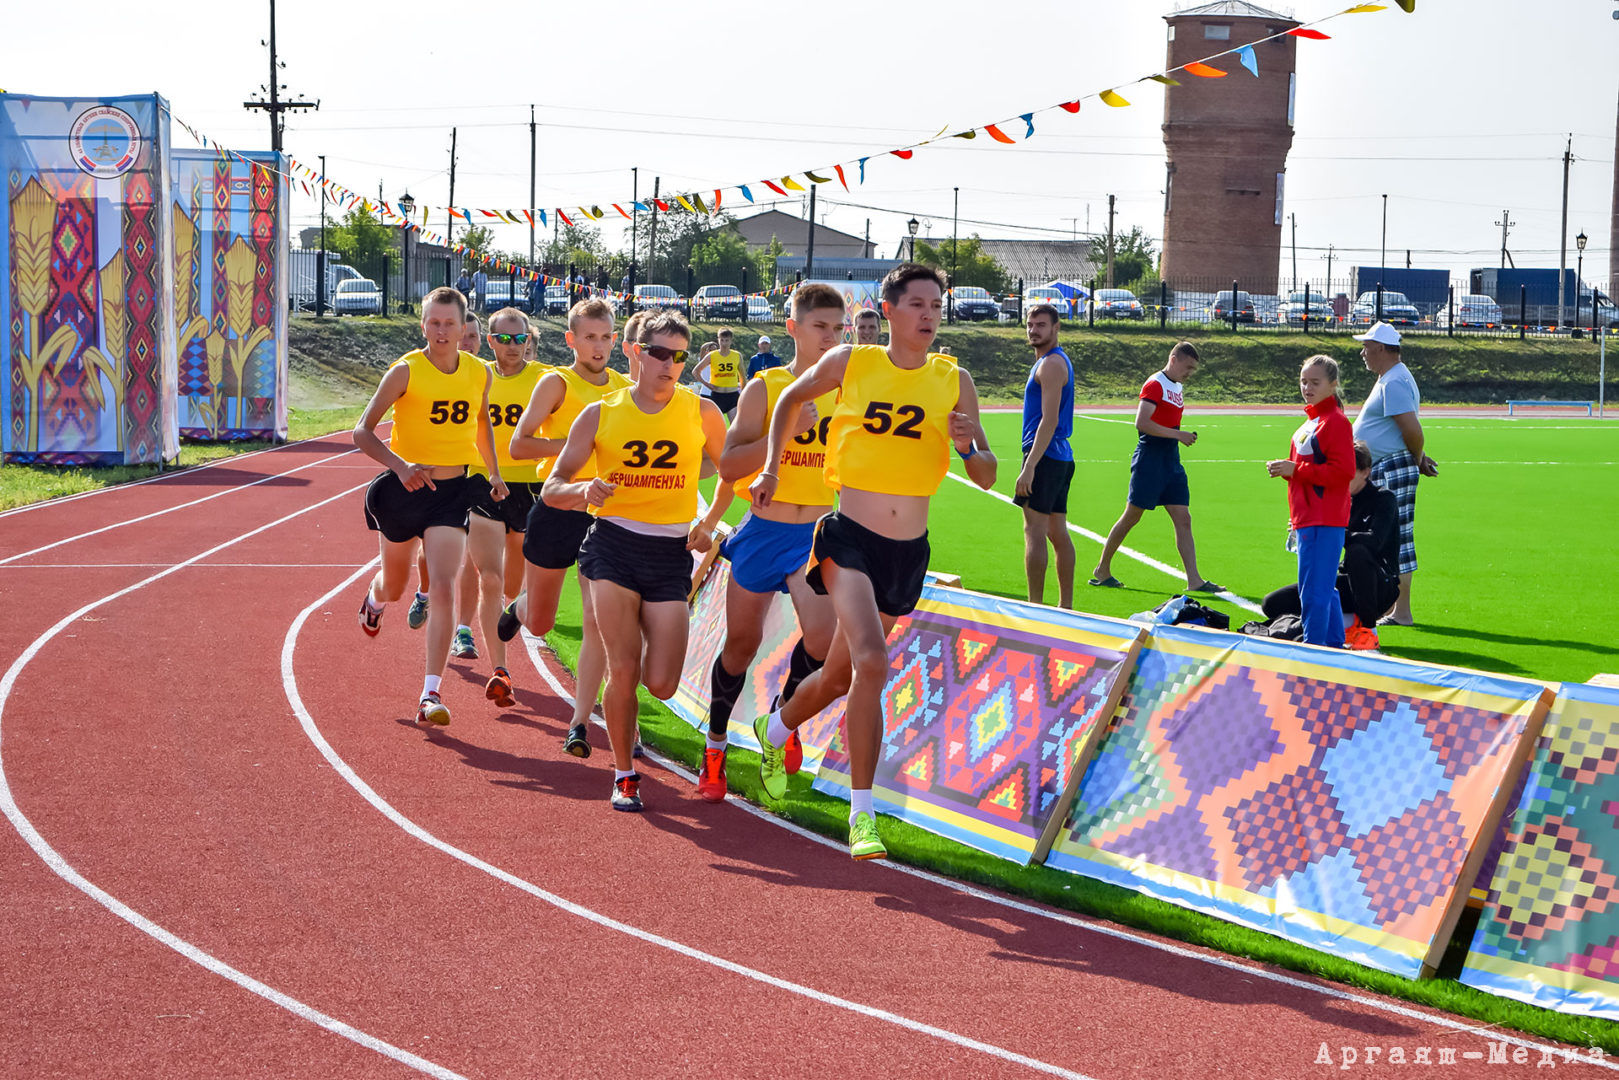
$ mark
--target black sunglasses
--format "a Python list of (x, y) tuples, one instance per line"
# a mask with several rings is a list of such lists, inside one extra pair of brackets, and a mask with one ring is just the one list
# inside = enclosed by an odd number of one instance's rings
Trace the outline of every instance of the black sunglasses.
[(518, 333), (514, 334), (506, 333), (491, 333), (487, 336), (495, 342), (503, 345), (516, 344), (526, 344), (530, 336), (528, 333)]
[(689, 355), (688, 350), (673, 349), (664, 346), (654, 345), (643, 345), (643, 351), (659, 361), (670, 362), (677, 364), (685, 363)]

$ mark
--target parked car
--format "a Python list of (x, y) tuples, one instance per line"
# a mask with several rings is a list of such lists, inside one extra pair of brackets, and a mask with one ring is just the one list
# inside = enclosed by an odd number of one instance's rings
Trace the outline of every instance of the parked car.
[(1302, 326), (1306, 324), (1328, 326), (1336, 320), (1329, 300), (1319, 292), (1311, 291), (1307, 292), (1301, 291), (1289, 294), (1287, 302), (1282, 305), (1280, 311), (1280, 321), (1290, 326)]
[(545, 287), (544, 296), (544, 313), (552, 315), (566, 314), (570, 308), (568, 291), (566, 287), (558, 285), (550, 285)]
[(1437, 326), (1443, 327), (1496, 329), (1504, 325), (1503, 310), (1493, 298), (1478, 294), (1468, 294), (1457, 298), (1453, 313), (1449, 306), (1440, 309), (1436, 317)]
[(1048, 303), (1056, 308), (1060, 319), (1074, 317), (1075, 307), (1072, 301), (1058, 289), (1052, 286), (1035, 286), (1026, 289), (1024, 296), (1024, 315), (1033, 307), (1039, 304)]
[(1134, 293), (1124, 289), (1101, 289), (1094, 294), (1096, 317), (1101, 318), (1127, 318), (1140, 320), (1145, 318), (1145, 310), (1140, 300)]
[(480, 300), (482, 310), (489, 314), (509, 306), (526, 312), (529, 307), (529, 295), (525, 282), (518, 284), (514, 298), (512, 280), (508, 278), (491, 278), (488, 282), (485, 294)]
[(997, 318), (1000, 310), (1000, 304), (984, 288), (963, 286), (952, 289), (949, 294), (956, 318), (966, 321)]
[[(290, 252), (288, 282), (289, 308), (294, 311), (315, 310), (317, 305), (319, 253), (313, 250), (295, 249)], [(338, 284), (346, 280), (358, 279), (363, 276), (353, 267), (343, 263), (339, 255), (329, 252), (325, 261), (326, 280), (325, 303), (330, 310)]]
[(761, 296), (748, 296), (747, 301), (747, 311), (746, 322), (774, 322), (774, 313), (768, 300)]
[(635, 311), (654, 309), (679, 308), (685, 304), (684, 298), (669, 285), (644, 284), (635, 286), (633, 297)]
[[(1381, 320), (1394, 325), (1417, 326), (1424, 322), (1421, 313), (1409, 300), (1404, 293), (1386, 290), (1382, 292), (1381, 311)], [(1378, 319), (1378, 293), (1374, 290), (1361, 293), (1350, 313), (1356, 323), (1370, 324)]]
[(1256, 311), (1253, 296), (1245, 291), (1237, 290), (1234, 300), (1231, 289), (1216, 294), (1211, 310), (1212, 318), (1216, 321), (1231, 321), (1251, 323), (1256, 322)]
[(746, 299), (735, 285), (705, 285), (698, 289), (692, 299), (693, 318), (710, 320), (723, 319), (744, 319), (747, 309)]
[(332, 310), (337, 314), (356, 314), (377, 315), (382, 313), (383, 304), (382, 295), (376, 282), (363, 278), (352, 278), (338, 283), (332, 299)]

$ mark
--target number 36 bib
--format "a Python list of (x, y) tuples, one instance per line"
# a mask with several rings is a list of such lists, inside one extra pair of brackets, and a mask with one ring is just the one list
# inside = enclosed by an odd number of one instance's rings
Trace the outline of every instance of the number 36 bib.
[(882, 346), (855, 345), (847, 363), (840, 396), (827, 437), (826, 482), (836, 490), (845, 486), (884, 494), (932, 496), (949, 468), (949, 416), (960, 398), (957, 362), (942, 354), (929, 354), (925, 363), (915, 370), (895, 367)]
[(654, 524), (690, 523), (696, 516), (699, 478), (706, 440), (700, 413), (700, 398), (681, 386), (658, 413), (642, 412), (633, 399), (631, 386), (603, 396), (594, 448), (597, 474), (617, 488), (600, 508), (591, 507), (592, 513)]

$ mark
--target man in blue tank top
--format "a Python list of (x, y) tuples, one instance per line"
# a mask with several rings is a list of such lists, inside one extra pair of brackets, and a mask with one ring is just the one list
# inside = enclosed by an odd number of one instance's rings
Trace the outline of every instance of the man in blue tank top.
[(1057, 342), (1059, 316), (1051, 304), (1039, 304), (1029, 311), (1026, 334), (1036, 356), (1024, 394), (1022, 432), (1023, 464), (1015, 485), (1015, 503), (1024, 509), (1025, 563), (1029, 602), (1044, 603), (1048, 541), (1056, 555), (1060, 606), (1072, 609), (1076, 553), (1067, 528), (1067, 498), (1074, 471), (1070, 442), (1074, 405), (1074, 381), (1072, 363)]

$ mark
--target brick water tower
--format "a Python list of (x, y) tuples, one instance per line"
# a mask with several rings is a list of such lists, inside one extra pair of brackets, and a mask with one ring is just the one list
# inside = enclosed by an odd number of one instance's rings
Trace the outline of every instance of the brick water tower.
[[(1276, 294), (1282, 237), (1286, 158), (1293, 137), (1296, 37), (1286, 36), (1253, 47), (1259, 76), (1248, 72), (1234, 53), (1209, 62), (1227, 73), (1224, 78), (1208, 78), (1181, 71), (1172, 73), (1181, 85), (1167, 87), (1163, 130), (1167, 153), (1162, 277), (1173, 287), (1184, 289), (1215, 288), (1236, 279), (1243, 291)], [(1300, 25), (1297, 21), (1243, 0), (1222, 0), (1167, 14), (1169, 69), (1269, 37)]]

